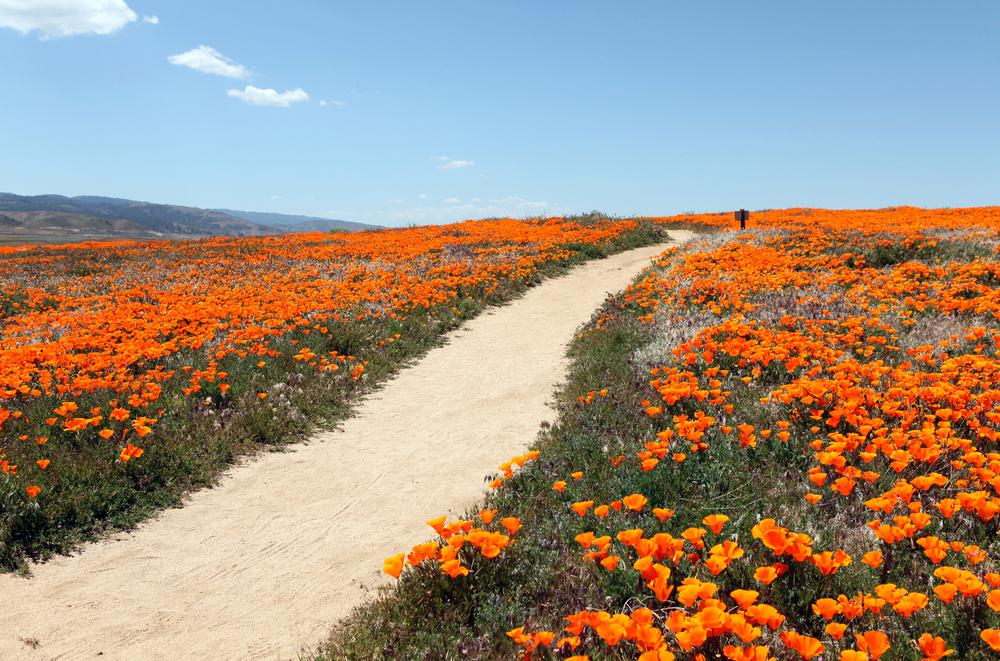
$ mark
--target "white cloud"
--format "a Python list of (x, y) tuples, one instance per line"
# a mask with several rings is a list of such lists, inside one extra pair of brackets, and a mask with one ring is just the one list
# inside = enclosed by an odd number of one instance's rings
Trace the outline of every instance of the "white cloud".
[(201, 45), (195, 48), (180, 54), (172, 55), (167, 58), (170, 63), (179, 66), (185, 66), (200, 72), (245, 80), (249, 75), (249, 71), (242, 65), (226, 57), (212, 47), (205, 45)]
[(25, 34), (38, 30), (43, 39), (84, 34), (108, 35), (137, 20), (137, 14), (122, 0), (0, 0), (0, 27), (11, 28)]
[(160, 20), (157, 15), (147, 15), (142, 17), (142, 22), (146, 24), (157, 25), (159, 24)]
[(454, 160), (447, 160), (437, 167), (439, 169), (443, 170), (460, 169), (470, 167), (475, 165), (475, 162), (470, 160), (452, 159)]
[(450, 197), (443, 200), (444, 204), (451, 206), (457, 205), (461, 204), (461, 199), (457, 197)]
[(325, 100), (321, 100), (320, 99), (319, 104), (322, 107), (326, 107), (328, 104), (329, 103)]
[(228, 96), (240, 99), (246, 103), (259, 106), (287, 107), (294, 103), (308, 101), (310, 96), (300, 88), (279, 93), (274, 89), (266, 88), (262, 89), (248, 84), (244, 90), (231, 89), (227, 92)]
[(429, 196), (425, 193), (422, 193), (417, 196), (419, 200), (420, 199), (425, 199)]

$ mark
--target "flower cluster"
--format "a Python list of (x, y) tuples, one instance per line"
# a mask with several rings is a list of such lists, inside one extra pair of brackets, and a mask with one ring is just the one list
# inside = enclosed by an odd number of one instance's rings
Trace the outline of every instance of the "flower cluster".
[[(888, 658), (940, 659), (952, 654), (978, 658), (1000, 651), (1000, 564), (996, 536), (1000, 515), (1000, 252), (1000, 208), (933, 210), (900, 208), (874, 211), (783, 210), (752, 215), (761, 231), (723, 233), (666, 253), (583, 332), (602, 333), (620, 313), (646, 328), (649, 337), (672, 339), (648, 370), (646, 394), (626, 412), (648, 436), (623, 440), (607, 454), (616, 476), (591, 483), (585, 470), (571, 469), (553, 482), (549, 517), (576, 540), (589, 582), (621, 604), (620, 612), (592, 609), (532, 616), (549, 626), (518, 626), (507, 635), (529, 657), (547, 654), (578, 659), (614, 648), (614, 658), (837, 658), (848, 661)], [(728, 507), (722, 498), (698, 524), (677, 503), (657, 502), (658, 485), (694, 477), (703, 481), (713, 461), (742, 462), (771, 465), (781, 480), (754, 485), (760, 495), (754, 512)], [(614, 391), (586, 390), (564, 415), (588, 416), (593, 401), (627, 407)], [(666, 226), (679, 222), (732, 227), (729, 216), (705, 215), (655, 219)], [(632, 485), (608, 499), (607, 484)], [(694, 525), (671, 527), (678, 519)]]
[[(567, 245), (601, 245), (637, 228), (638, 222), (628, 220), (586, 223), (556, 218), (535, 221), (495, 220), (349, 234), (313, 234), (186, 241), (122, 242), (0, 248), (0, 449), (6, 453), (3, 476), (16, 485), (22, 499), (44, 501), (48, 487), (62, 475), (61, 446), (106, 443), (109, 463), (139, 461), (157, 439), (157, 428), (176, 411), (179, 394), (191, 400), (231, 401), (246, 396), (262, 406), (279, 371), (311, 369), (349, 381), (363, 380), (368, 365), (349, 351), (329, 350), (330, 344), (391, 353), (402, 334), (373, 335), (390, 321), (401, 327), (418, 315), (455, 316), (455, 303), (467, 299), (488, 301), (504, 286), (531, 281), (545, 265), (565, 261), (575, 254)], [(258, 387), (245, 393), (233, 387), (235, 371), (259, 372)], [(361, 343), (339, 336), (360, 327)]]

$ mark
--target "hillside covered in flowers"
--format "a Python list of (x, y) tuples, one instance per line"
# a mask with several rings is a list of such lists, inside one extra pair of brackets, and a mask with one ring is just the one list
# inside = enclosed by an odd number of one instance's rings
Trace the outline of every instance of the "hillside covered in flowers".
[(661, 239), (651, 222), (586, 218), (521, 221), (505, 219), (349, 234), (327, 233), (182, 241), (122, 242), (0, 248), (0, 567), (14, 568), (27, 556), (44, 556), (103, 529), (129, 526), (161, 507), (175, 504), (187, 490), (210, 483), (238, 455), (282, 444), (347, 413), (356, 397), (438, 342), (442, 334), (490, 304), (502, 302), (542, 278), (581, 261)]
[(612, 297), (576, 337), (571, 374), (560, 399), (560, 420), (525, 453), (500, 466), (485, 501), (458, 520), (432, 519), (433, 539), (384, 561), (384, 571), (399, 580), (338, 628), (319, 658), (426, 657), (617, 659), (841, 659), (988, 659), (1000, 653), (1000, 430), (1000, 208), (925, 210), (906, 207), (871, 211), (783, 210), (753, 213), (748, 231), (734, 232), (731, 214), (654, 218), (660, 225), (695, 224), (723, 230), (664, 254), (626, 292)]

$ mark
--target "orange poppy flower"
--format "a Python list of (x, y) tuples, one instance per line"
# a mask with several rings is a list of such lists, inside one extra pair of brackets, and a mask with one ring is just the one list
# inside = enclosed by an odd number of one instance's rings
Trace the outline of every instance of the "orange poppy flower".
[(394, 578), (398, 578), (402, 571), (403, 565), (403, 561), (405, 554), (401, 553), (386, 559), (383, 564), (383, 571)]
[(714, 534), (719, 534), (724, 526), (729, 520), (728, 516), (721, 514), (711, 514), (703, 518), (702, 523), (708, 527)]
[(571, 505), (571, 509), (578, 515), (582, 518), (588, 510), (594, 506), (594, 501), (590, 501), (582, 501), (576, 502)]
[(770, 585), (778, 576), (778, 574), (774, 567), (770, 566), (758, 567), (754, 573), (754, 578), (758, 581), (766, 585)]
[(674, 514), (674, 512), (667, 508), (653, 508), (653, 513), (659, 521), (664, 522), (668, 521)]
[(751, 590), (738, 589), (730, 592), (731, 598), (738, 604), (740, 608), (745, 610), (757, 600), (759, 596), (759, 592)]
[(823, 630), (835, 640), (841, 640), (847, 628), (847, 625), (835, 622), (829, 622)]
[(875, 630), (855, 635), (856, 643), (859, 649), (867, 653), (869, 657), (872, 661), (876, 661), (891, 647), (888, 636), (882, 631)]
[(925, 654), (923, 661), (938, 661), (946, 656), (953, 654), (955, 650), (948, 650), (946, 641), (940, 637), (936, 637), (929, 633), (924, 632), (919, 638), (917, 642), (921, 650)]
[(426, 522), (426, 524), (433, 529), (440, 535), (444, 535), (445, 533), (444, 524), (447, 516), (440, 516)]
[(871, 551), (864, 554), (862, 558), (863, 563), (875, 569), (879, 568), (885, 559), (881, 551)]
[(442, 572), (454, 579), (460, 576), (467, 576), (469, 573), (469, 569), (461, 564), (460, 560), (456, 559), (452, 559), (440, 564)]
[(869, 661), (869, 657), (865, 652), (854, 650), (844, 650), (840, 652), (839, 661)]
[(629, 509), (635, 511), (641, 511), (648, 502), (647, 498), (641, 494), (633, 494), (623, 497), (622, 499), (623, 504)]
[(513, 535), (520, 529), (521, 525), (520, 518), (514, 517), (507, 517), (503, 519), (502, 518), (501, 523), (508, 532), (508, 534)]

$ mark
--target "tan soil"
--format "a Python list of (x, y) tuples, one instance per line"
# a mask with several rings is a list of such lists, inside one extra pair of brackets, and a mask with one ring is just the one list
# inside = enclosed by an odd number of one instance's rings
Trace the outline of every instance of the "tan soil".
[[(0, 658), (5, 659), (216, 659), (286, 659), (321, 642), (333, 624), (383, 581), (382, 560), (434, 535), (423, 522), (442, 513), (460, 514), (483, 494), (485, 475), (529, 446), (542, 422), (554, 416), (547, 402), (565, 373), (567, 343), (609, 293), (621, 290), (665, 245), (633, 250), (579, 266), (563, 277), (549, 279), (511, 303), (478, 316), (453, 333), (445, 343), (367, 398), (340, 430), (322, 433), (286, 452), (261, 455), (230, 470), (217, 488), (194, 492), (182, 508), (165, 511), (134, 532), (88, 546), (79, 554), (36, 565), (30, 578), (0, 574)], [(672, 232), (679, 241), (690, 238), (689, 232)]]

